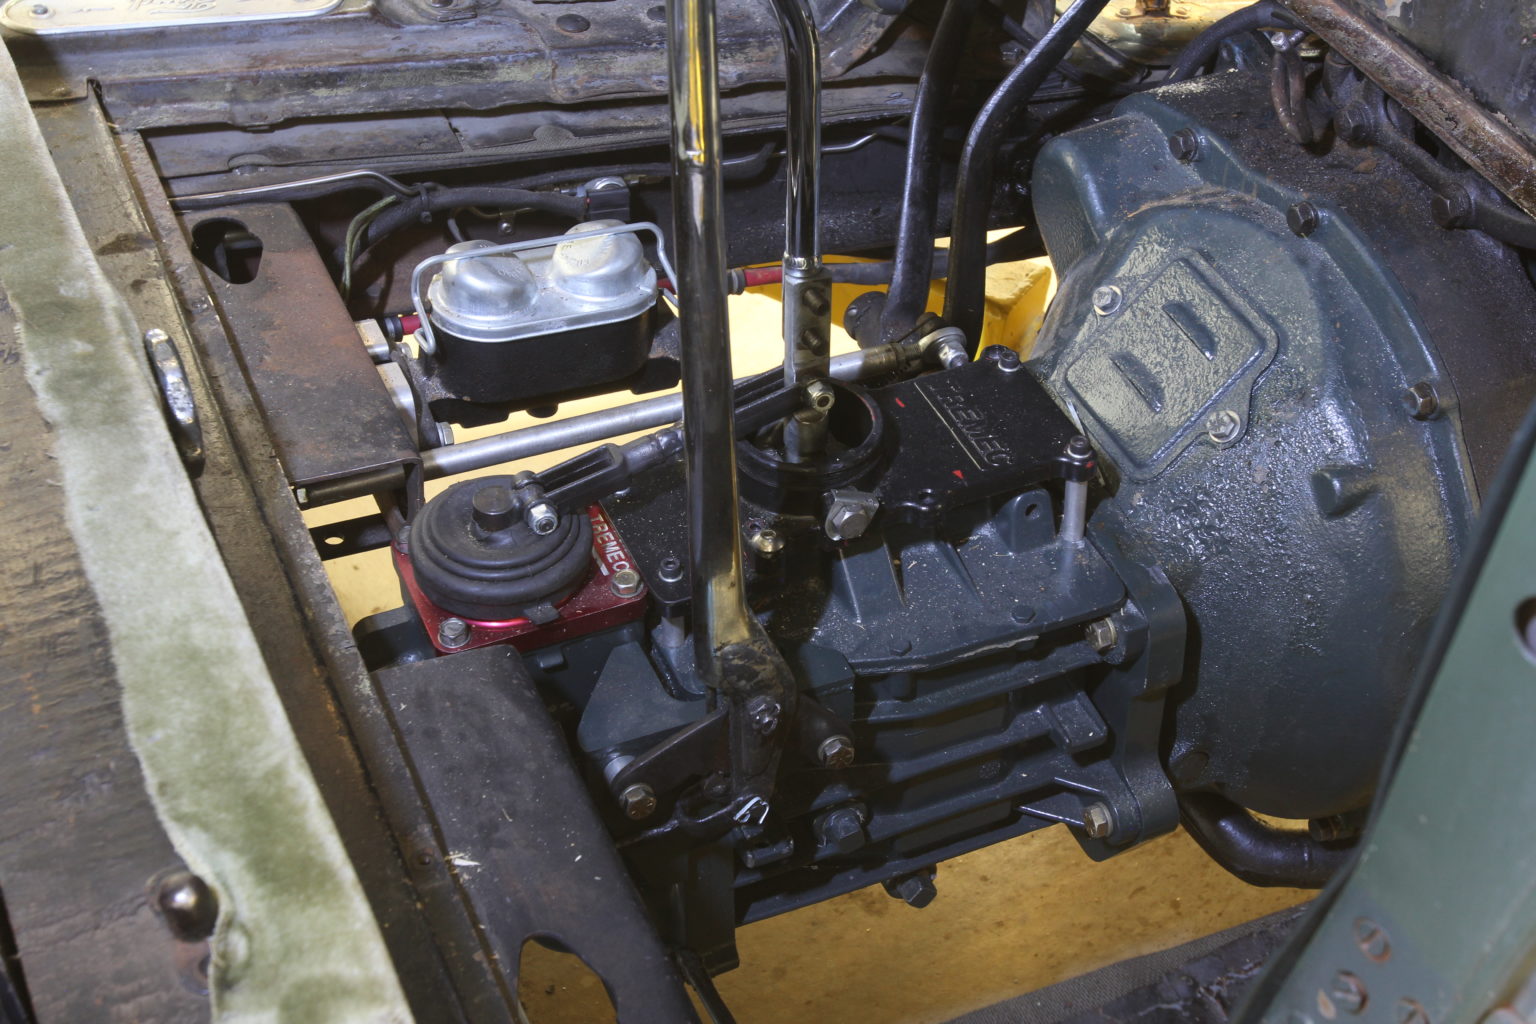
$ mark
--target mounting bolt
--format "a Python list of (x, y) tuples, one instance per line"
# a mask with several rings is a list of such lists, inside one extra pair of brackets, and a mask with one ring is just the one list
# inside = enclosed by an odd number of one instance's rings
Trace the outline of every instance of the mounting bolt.
[(553, 506), (546, 502), (537, 502), (527, 509), (524, 516), (526, 524), (536, 535), (545, 536), (554, 532), (558, 525), (559, 517)]
[(818, 759), (822, 765), (828, 768), (839, 769), (847, 768), (854, 762), (856, 751), (850, 738), (843, 735), (834, 735), (823, 741), (818, 748)]
[(863, 846), (868, 840), (864, 829), (865, 814), (859, 805), (835, 808), (823, 815), (814, 825), (819, 845), (830, 848), (844, 855), (851, 854)]
[(1205, 422), (1205, 428), (1210, 439), (1217, 444), (1226, 444), (1237, 438), (1242, 428), (1242, 420), (1239, 414), (1231, 410), (1220, 410), (1210, 415)]
[(1287, 224), (1295, 235), (1302, 237), (1308, 237), (1319, 228), (1322, 222), (1322, 213), (1311, 201), (1302, 201), (1292, 205), (1287, 209), (1286, 216)]
[(36, 18), (47, 18), (52, 16), (53, 12), (51, 8), (44, 4), (34, 4), (29, 9), (29, 13)]
[(467, 624), (463, 619), (456, 617), (450, 617), (445, 619), (440, 623), (438, 631), (438, 641), (441, 646), (447, 648), (458, 648), (464, 646), (470, 638), (470, 630)]
[(674, 556), (667, 556), (660, 560), (657, 569), (657, 574), (660, 579), (666, 582), (673, 583), (680, 582), (683, 578), (683, 568), (681, 560)]
[(1090, 645), (1100, 654), (1106, 653), (1114, 647), (1118, 641), (1118, 630), (1112, 619), (1104, 618), (1090, 623), (1085, 628), (1085, 636)]
[(1371, 141), (1374, 131), (1373, 121), (1369, 113), (1363, 105), (1351, 102), (1335, 114), (1333, 121), (1336, 134), (1340, 139), (1355, 145), (1365, 144)]
[(1349, 971), (1338, 971), (1332, 980), (1326, 995), (1338, 1009), (1350, 1014), (1360, 1014), (1364, 1009), (1368, 1000), (1368, 994), (1365, 986), (1358, 976)]
[(1107, 839), (1113, 831), (1113, 819), (1109, 807), (1100, 801), (1085, 806), (1083, 810), (1083, 825), (1086, 833), (1090, 838), (1099, 839)]
[(1420, 1002), (1413, 998), (1405, 997), (1399, 1000), (1396, 1009), (1396, 1018), (1397, 1024), (1429, 1024), (1429, 1016)]
[(1430, 383), (1421, 381), (1406, 389), (1403, 395), (1403, 401), (1411, 416), (1417, 420), (1430, 420), (1441, 410), (1437, 393)]
[(169, 929), (178, 940), (185, 942), (197, 942), (208, 938), (213, 932), (218, 914), (217, 898), (200, 877), (184, 869), (164, 875), (155, 887), (154, 904)]
[(782, 710), (778, 702), (765, 695), (759, 695), (749, 700), (745, 707), (745, 713), (755, 729), (765, 735), (773, 733), (778, 727)]
[(633, 820), (642, 820), (654, 813), (657, 803), (654, 792), (649, 785), (638, 783), (626, 787), (620, 796), (619, 802), (627, 817)]
[(1200, 136), (1192, 129), (1186, 128), (1174, 132), (1168, 139), (1169, 147), (1172, 154), (1179, 162), (1184, 163), (1194, 162), (1200, 154), (1201, 144)]
[(1108, 316), (1119, 310), (1123, 302), (1123, 291), (1116, 285), (1100, 285), (1093, 290), (1091, 297), (1092, 306), (1096, 314), (1100, 316)]
[(615, 572), (610, 582), (610, 589), (615, 596), (622, 598), (630, 598), (639, 594), (643, 588), (643, 582), (639, 573), (633, 569), (624, 569)]
[(832, 490), (827, 493), (828, 509), (823, 525), (823, 531), (831, 541), (845, 541), (855, 539), (863, 535), (870, 526), (879, 507), (879, 500), (872, 495), (852, 490)]
[(889, 895), (902, 900), (912, 907), (920, 909), (930, 904), (936, 896), (936, 887), (934, 883), (935, 869), (929, 868), (886, 880), (882, 884)]

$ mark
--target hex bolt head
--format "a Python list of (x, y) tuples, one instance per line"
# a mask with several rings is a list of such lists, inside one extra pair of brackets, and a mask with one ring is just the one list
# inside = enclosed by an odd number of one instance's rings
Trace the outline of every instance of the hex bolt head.
[(915, 872), (884, 881), (882, 885), (890, 896), (904, 901), (910, 906), (920, 909), (930, 904), (936, 896), (936, 888), (933, 871), (929, 869)]
[(759, 695), (750, 699), (744, 709), (749, 720), (756, 730), (765, 735), (773, 733), (778, 727), (782, 708), (777, 701), (765, 695)]
[(1411, 416), (1417, 420), (1428, 420), (1436, 416), (1440, 409), (1440, 404), (1437, 393), (1432, 384), (1421, 381), (1406, 389), (1403, 395), (1403, 401)]
[(443, 619), (438, 628), (438, 641), (441, 646), (450, 649), (462, 647), (467, 643), (470, 637), (470, 630), (467, 623), (463, 619), (456, 617)]
[(1345, 105), (1334, 117), (1333, 121), (1336, 134), (1341, 139), (1356, 146), (1370, 142), (1373, 132), (1373, 124), (1369, 112), (1360, 104), (1352, 103)]
[(1219, 410), (1208, 417), (1205, 423), (1206, 432), (1211, 440), (1218, 444), (1226, 444), (1236, 439), (1242, 430), (1242, 417), (1233, 410)]
[(850, 738), (843, 735), (834, 735), (824, 740), (820, 745), (817, 752), (818, 759), (823, 766), (834, 769), (842, 769), (851, 766), (855, 759), (856, 751)]
[(537, 502), (528, 508), (525, 513), (525, 522), (534, 533), (540, 536), (545, 536), (553, 533), (558, 526), (559, 518), (558, 514), (554, 507), (546, 502)]
[(1338, 971), (1330, 983), (1326, 994), (1336, 1008), (1350, 1014), (1359, 1014), (1365, 1009), (1368, 999), (1368, 993), (1364, 984), (1358, 976), (1349, 971)]
[(1107, 839), (1113, 831), (1113, 818), (1108, 806), (1100, 801), (1085, 806), (1083, 810), (1083, 825), (1086, 833), (1090, 838), (1099, 839)]
[(680, 582), (683, 578), (683, 568), (681, 560), (674, 556), (667, 556), (660, 560), (657, 569), (657, 574), (660, 579), (666, 582), (673, 583)]
[(864, 828), (864, 816), (858, 807), (838, 807), (823, 815), (816, 823), (816, 832), (819, 845), (831, 848), (841, 854), (851, 854), (866, 844), (867, 838)]
[(1179, 162), (1186, 163), (1193, 162), (1199, 157), (1201, 148), (1201, 138), (1193, 129), (1186, 128), (1174, 132), (1168, 139), (1170, 151)]
[(178, 940), (185, 942), (197, 942), (208, 938), (213, 932), (218, 917), (218, 902), (212, 891), (200, 877), (186, 870), (179, 870), (167, 874), (156, 884), (153, 896), (155, 907), (165, 921), (167, 927)]
[(871, 517), (867, 509), (853, 505), (840, 505), (828, 516), (827, 525), (831, 528), (827, 531), (835, 540), (849, 540), (858, 538), (867, 530), (871, 522)]
[(504, 530), (513, 525), (517, 509), (516, 502), (510, 489), (503, 485), (495, 484), (480, 487), (472, 497), (472, 517), (475, 524), (486, 533), (492, 533)]
[(639, 573), (633, 569), (623, 569), (614, 573), (610, 583), (610, 589), (615, 596), (622, 598), (630, 598), (639, 594), (643, 588), (643, 582)]
[(1292, 205), (1287, 209), (1286, 216), (1287, 224), (1294, 234), (1300, 237), (1308, 237), (1322, 225), (1322, 212), (1313, 203), (1305, 200)]
[(1118, 311), (1123, 303), (1123, 292), (1117, 285), (1100, 285), (1093, 290), (1091, 297), (1092, 306), (1095, 313), (1100, 316), (1108, 316)]
[(1454, 182), (1446, 184), (1431, 200), (1431, 216), (1437, 225), (1446, 229), (1456, 229), (1468, 227), (1472, 221), (1475, 205), (1471, 192), (1463, 185)]
[(1118, 641), (1118, 630), (1112, 619), (1105, 618), (1089, 623), (1085, 628), (1085, 637), (1094, 650), (1101, 654), (1105, 653), (1112, 649)]
[(656, 810), (657, 802), (654, 792), (650, 786), (642, 783), (637, 783), (626, 787), (620, 796), (619, 802), (626, 816), (632, 820), (642, 820), (650, 816)]

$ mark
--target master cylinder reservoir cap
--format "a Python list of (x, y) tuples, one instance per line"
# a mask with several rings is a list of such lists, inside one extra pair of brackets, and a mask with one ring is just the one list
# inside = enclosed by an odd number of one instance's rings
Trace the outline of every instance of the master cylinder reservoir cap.
[[(475, 341), (497, 341), (526, 320), (526, 315), (538, 300), (539, 286), (533, 273), (519, 255), (512, 253), (448, 262), (431, 282), (427, 295), (434, 324), (458, 337)], [(447, 252), (456, 253), (491, 247), (493, 243), (482, 240), (472, 240), (452, 245)]]
[[(646, 260), (641, 242), (635, 234), (618, 234), (562, 242), (554, 248), (550, 276), (553, 284), (566, 293), (592, 302), (605, 304), (624, 301), (637, 293), (646, 294), (654, 287), (654, 272)], [(597, 220), (573, 226), (566, 234), (577, 235), (604, 228), (618, 226), (621, 222), (614, 220)]]

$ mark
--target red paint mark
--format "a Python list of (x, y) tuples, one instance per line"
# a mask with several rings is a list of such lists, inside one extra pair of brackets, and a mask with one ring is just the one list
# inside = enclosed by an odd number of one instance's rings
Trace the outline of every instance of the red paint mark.
[(905, 408), (905, 404), (898, 396), (895, 400), (896, 404), (901, 408)]
[(959, 469), (952, 470), (954, 476), (964, 481), (964, 476), (963, 471)]

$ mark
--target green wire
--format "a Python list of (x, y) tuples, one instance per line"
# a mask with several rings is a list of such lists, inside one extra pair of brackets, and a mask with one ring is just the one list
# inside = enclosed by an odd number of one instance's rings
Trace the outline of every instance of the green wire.
[(365, 209), (355, 216), (349, 225), (345, 239), (341, 284), (340, 290), (344, 301), (350, 299), (353, 265), (356, 258), (357, 242), (368, 225), (386, 208), (398, 201), (400, 197), (392, 195), (380, 200)]

